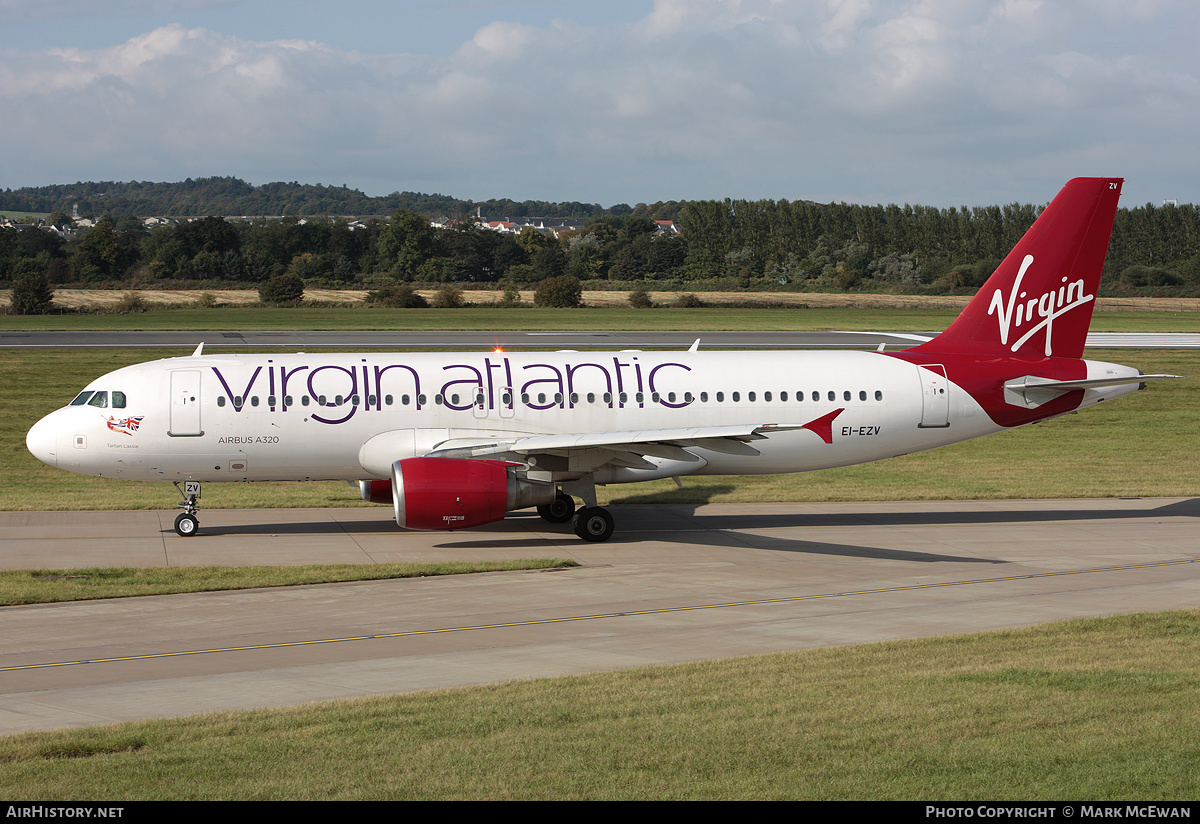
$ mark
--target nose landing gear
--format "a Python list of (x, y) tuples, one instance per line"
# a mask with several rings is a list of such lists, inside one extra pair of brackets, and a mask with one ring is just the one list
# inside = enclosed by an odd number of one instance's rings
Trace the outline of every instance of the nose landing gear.
[(174, 528), (177, 534), (182, 537), (192, 537), (198, 532), (199, 524), (196, 514), (199, 508), (197, 502), (201, 495), (201, 483), (187, 480), (181, 490), (179, 482), (172, 483), (184, 499), (176, 505), (185, 511), (177, 516), (174, 523)]

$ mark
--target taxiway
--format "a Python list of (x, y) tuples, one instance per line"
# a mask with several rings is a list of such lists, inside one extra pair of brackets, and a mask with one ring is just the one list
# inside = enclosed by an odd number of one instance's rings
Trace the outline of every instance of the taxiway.
[(477, 530), (453, 534), (398, 531), (386, 509), (204, 511), (200, 537), (180, 539), (171, 528), (172, 512), (0, 512), (0, 565), (7, 568), (142, 565), (353, 563), (467, 558), (568, 557), (584, 565), (573, 569), (324, 585), (0, 608), (0, 733), (268, 706), (853, 643), (997, 629), (1066, 618), (1195, 606), (1200, 603), (1200, 507), (1197, 499), (669, 505), (612, 507), (620, 527), (612, 542), (587, 544), (527, 513)]

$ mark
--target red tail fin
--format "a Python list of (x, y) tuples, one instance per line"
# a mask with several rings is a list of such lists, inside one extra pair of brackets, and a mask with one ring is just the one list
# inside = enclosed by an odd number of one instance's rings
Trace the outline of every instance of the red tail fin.
[(1116, 178), (1078, 178), (1068, 182), (953, 323), (941, 335), (915, 349), (927, 352), (1049, 356), (1075, 358), (1082, 357), (1123, 180)]

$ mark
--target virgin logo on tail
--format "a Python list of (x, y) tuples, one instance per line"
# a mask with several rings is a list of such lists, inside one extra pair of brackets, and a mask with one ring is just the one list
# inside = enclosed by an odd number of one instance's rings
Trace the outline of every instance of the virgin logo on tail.
[[(1033, 255), (1025, 255), (1006, 300), (999, 289), (995, 290), (988, 308), (988, 315), (996, 314), (999, 328), (1001, 344), (1007, 345), (1011, 332), (1023, 333), (1011, 347), (1011, 351), (1016, 352), (1039, 330), (1045, 329), (1045, 342), (1044, 355), (1052, 356), (1052, 337), (1053, 321), (1073, 309), (1094, 300), (1095, 296), (1091, 294), (1084, 294), (1085, 284), (1082, 278), (1067, 284), (1067, 277), (1062, 278), (1063, 286), (1034, 297), (1027, 297), (1027, 293), (1019, 290), (1025, 274), (1034, 261)], [(1022, 328), (1040, 318), (1032, 327)]]

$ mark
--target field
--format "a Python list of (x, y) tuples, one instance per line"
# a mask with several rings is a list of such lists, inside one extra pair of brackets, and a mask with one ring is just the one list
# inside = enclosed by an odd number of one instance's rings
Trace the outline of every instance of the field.
[[(272, 308), (258, 306), (256, 292), (232, 291), (210, 293), (221, 302), (214, 308), (199, 307), (196, 292), (141, 292), (151, 311), (121, 314), (112, 310), (124, 293), (99, 290), (64, 290), (55, 296), (60, 305), (91, 310), (85, 313), (35, 316), (0, 315), (0, 331), (89, 329), (96, 330), (298, 330), (452, 330), (457, 329), (534, 330), (792, 330), (851, 330), (936, 332), (946, 327), (969, 298), (953, 297), (807, 293), (702, 293), (701, 298), (714, 304), (705, 308), (681, 309), (669, 306), (676, 293), (651, 292), (664, 305), (649, 310), (628, 307), (625, 292), (584, 292), (585, 306), (574, 310), (541, 309), (527, 306), (505, 308), (495, 305), (500, 293), (493, 291), (466, 292), (466, 299), (477, 304), (459, 309), (394, 310), (362, 305), (363, 292), (312, 291), (309, 296), (328, 305)], [(1100, 298), (1092, 331), (1125, 332), (1200, 332), (1200, 299), (1162, 298)], [(532, 302), (532, 292), (522, 292), (522, 301)], [(7, 293), (0, 291), (0, 308), (7, 303)]]
[(171, 799), (899, 799), (959, 801), (1164, 801), (1200, 796), (1200, 610), (1072, 621), (1006, 632), (885, 643), (327, 703), (272, 711), (221, 713), (183, 719), (0, 738), (0, 795), (12, 801)]

